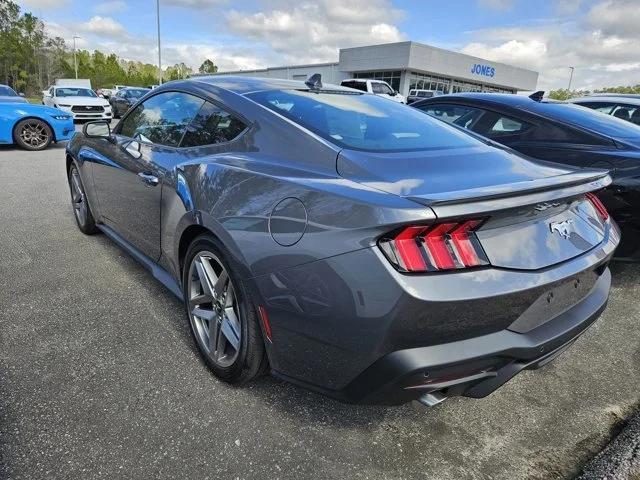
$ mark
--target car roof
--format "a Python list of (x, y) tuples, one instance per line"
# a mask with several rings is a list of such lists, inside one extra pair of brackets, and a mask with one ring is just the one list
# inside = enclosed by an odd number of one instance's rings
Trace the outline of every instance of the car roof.
[(573, 98), (568, 100), (568, 102), (575, 103), (598, 103), (602, 102), (623, 103), (633, 105), (640, 105), (640, 98), (633, 97), (611, 96), (587, 96), (583, 97), (579, 97)]
[(519, 107), (531, 105), (539, 103), (562, 103), (555, 100), (549, 99), (545, 99), (539, 102), (526, 95), (522, 95), (502, 93), (461, 92), (461, 93), (449, 94), (437, 97), (439, 101), (454, 99), (466, 99), (486, 101), (491, 101), (496, 103), (515, 107)]
[[(260, 91), (277, 90), (309, 90), (309, 87), (302, 81), (289, 80), (272, 78), (251, 77), (239, 76), (221, 76), (202, 76), (192, 77), (185, 81), (192, 82), (197, 82), (209, 84), (234, 93), (243, 94)], [(353, 91), (353, 89), (331, 84), (323, 83), (323, 90)]]

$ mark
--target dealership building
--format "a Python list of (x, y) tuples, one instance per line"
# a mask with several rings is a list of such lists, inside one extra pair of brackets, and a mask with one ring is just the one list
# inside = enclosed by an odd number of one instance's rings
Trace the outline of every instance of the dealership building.
[(520, 90), (536, 90), (538, 72), (410, 41), (402, 42), (340, 49), (338, 62), (273, 67), (263, 69), (219, 72), (214, 75), (238, 75), (299, 80), (304, 80), (311, 74), (320, 73), (324, 82), (338, 84), (343, 80), (349, 78), (364, 78), (385, 80), (395, 90), (406, 96), (410, 89), (440, 90), (446, 93), (453, 93), (465, 91), (500, 92), (514, 93)]

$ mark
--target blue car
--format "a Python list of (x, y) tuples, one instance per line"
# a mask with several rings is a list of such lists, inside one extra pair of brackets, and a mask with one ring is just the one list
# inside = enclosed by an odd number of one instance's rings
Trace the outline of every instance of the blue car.
[(25, 149), (34, 151), (46, 149), (52, 142), (58, 142), (68, 140), (72, 137), (75, 131), (72, 117), (64, 111), (46, 106), (26, 103), (6, 102), (0, 100), (0, 144), (16, 144)]

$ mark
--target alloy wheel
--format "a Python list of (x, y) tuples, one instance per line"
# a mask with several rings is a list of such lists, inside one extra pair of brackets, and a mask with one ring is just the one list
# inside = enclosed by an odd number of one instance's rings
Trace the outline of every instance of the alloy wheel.
[(35, 149), (42, 148), (48, 144), (50, 139), (47, 127), (41, 122), (37, 121), (33, 121), (25, 124), (19, 132), (19, 136), (24, 143)]
[(227, 271), (219, 260), (213, 253), (206, 251), (201, 251), (193, 259), (190, 266), (188, 281), (188, 307), (191, 324), (198, 342), (211, 361), (223, 368), (231, 366), (238, 357), (241, 343), (241, 328), (239, 307), (235, 289)]
[(73, 168), (71, 175), (71, 191), (74, 213), (79, 224), (83, 225), (86, 223), (87, 215), (87, 205), (85, 196), (77, 168)]

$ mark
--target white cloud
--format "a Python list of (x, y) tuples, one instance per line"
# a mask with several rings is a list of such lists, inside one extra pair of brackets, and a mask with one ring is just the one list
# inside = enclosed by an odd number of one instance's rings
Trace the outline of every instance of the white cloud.
[(125, 11), (129, 8), (126, 2), (122, 0), (114, 0), (112, 1), (106, 1), (95, 5), (93, 9), (96, 14), (103, 15), (112, 15), (116, 13), (120, 13)]
[(124, 40), (130, 37), (125, 28), (111, 17), (95, 16), (88, 21), (79, 25), (77, 29), (83, 32), (113, 39), (117, 39)]
[(301, 63), (331, 61), (337, 60), (339, 48), (346, 47), (399, 41), (405, 38), (395, 24), (402, 18), (402, 12), (394, 8), (388, 0), (353, 0), (349, 3), (342, 0), (299, 1), (291, 0), (277, 0), (268, 3), (275, 9), (264, 12), (251, 13), (236, 11), (230, 12), (227, 17), (227, 26), (233, 34), (262, 42), (268, 47), (280, 55), (280, 63)]
[(462, 50), (473, 55), (540, 71), (539, 88), (546, 89), (567, 88), (570, 66), (575, 67), (573, 88), (591, 89), (608, 86), (640, 84), (640, 67), (637, 54), (640, 36), (640, 7), (636, 0), (601, 0), (582, 14), (571, 14), (565, 18), (559, 17), (555, 23), (547, 23), (542, 26), (492, 29), (472, 33), (483, 40), (469, 42)]

